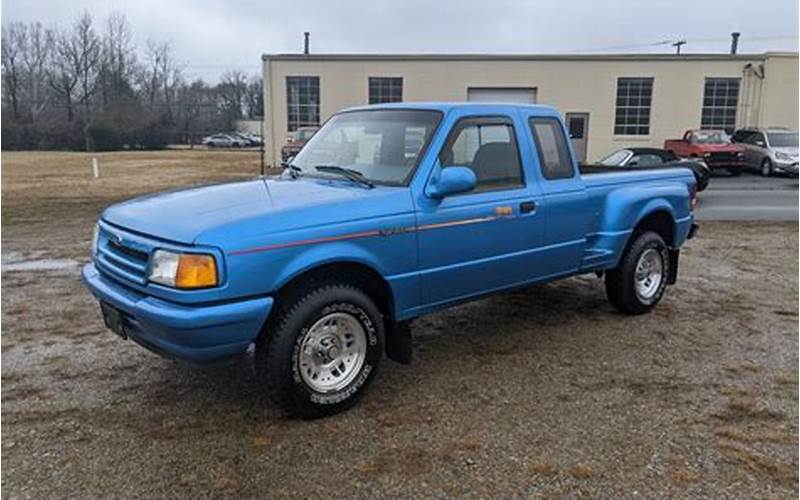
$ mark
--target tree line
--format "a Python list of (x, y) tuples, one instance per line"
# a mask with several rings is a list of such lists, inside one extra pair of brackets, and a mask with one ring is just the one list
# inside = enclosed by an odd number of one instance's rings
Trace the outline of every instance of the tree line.
[(202, 135), (232, 128), (234, 120), (258, 118), (263, 115), (262, 79), (234, 70), (225, 72), (215, 86), (200, 79), (188, 80), (169, 42), (148, 40), (142, 52), (134, 43), (132, 28), (124, 15), (112, 12), (99, 27), (90, 14), (84, 13), (67, 28), (45, 27), (40, 23), (13, 22), (2, 27), (2, 145), (4, 149), (67, 149), (91, 151), (130, 148), (158, 149), (169, 143), (196, 143)]

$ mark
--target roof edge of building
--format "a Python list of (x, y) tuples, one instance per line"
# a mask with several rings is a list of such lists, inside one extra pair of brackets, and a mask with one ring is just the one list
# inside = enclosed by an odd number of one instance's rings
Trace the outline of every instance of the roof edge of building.
[(292, 53), (262, 54), (262, 60), (305, 61), (456, 61), (518, 61), (599, 60), (696, 60), (763, 60), (769, 57), (798, 57), (798, 52), (762, 52), (764, 53), (736, 54), (706, 53), (688, 54), (549, 54), (478, 54), (473, 53), (455, 54), (440, 54), (434, 53), (412, 54), (394, 54), (326, 53), (312, 54)]

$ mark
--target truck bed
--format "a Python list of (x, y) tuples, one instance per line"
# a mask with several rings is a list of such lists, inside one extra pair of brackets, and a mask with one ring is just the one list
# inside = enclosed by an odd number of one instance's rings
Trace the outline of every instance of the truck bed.
[(683, 167), (691, 169), (691, 162), (671, 162), (660, 165), (648, 166), (611, 166), (600, 164), (579, 164), (579, 170), (581, 175), (588, 175), (604, 173), (625, 172), (652, 170), (673, 169), (677, 167)]

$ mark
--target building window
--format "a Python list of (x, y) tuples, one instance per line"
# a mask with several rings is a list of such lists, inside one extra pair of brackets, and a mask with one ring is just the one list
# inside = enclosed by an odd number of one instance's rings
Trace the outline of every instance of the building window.
[(728, 134), (733, 133), (736, 125), (736, 116), (740, 82), (740, 78), (705, 78), (704, 93), (701, 121), (701, 129), (724, 129)]
[(403, 79), (400, 77), (368, 77), (369, 91), (369, 104), (389, 103), (402, 101), (402, 91)]
[(288, 76), (286, 80), (287, 95), (288, 131), (295, 131), (298, 127), (310, 126), (319, 126), (320, 118), (319, 77), (309, 76)]
[(649, 135), (650, 113), (652, 98), (653, 78), (638, 78), (622, 77), (617, 79), (616, 113), (614, 129), (614, 135)]

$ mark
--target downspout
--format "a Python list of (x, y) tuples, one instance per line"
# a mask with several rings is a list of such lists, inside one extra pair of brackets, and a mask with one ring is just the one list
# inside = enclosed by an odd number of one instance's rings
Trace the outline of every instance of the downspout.
[[(742, 78), (743, 82), (741, 107), (743, 116), (744, 126), (760, 126), (760, 109), (762, 100), (764, 73), (764, 65), (760, 64), (756, 67), (751, 63), (747, 63), (742, 69)], [(757, 85), (753, 78), (758, 78)]]

